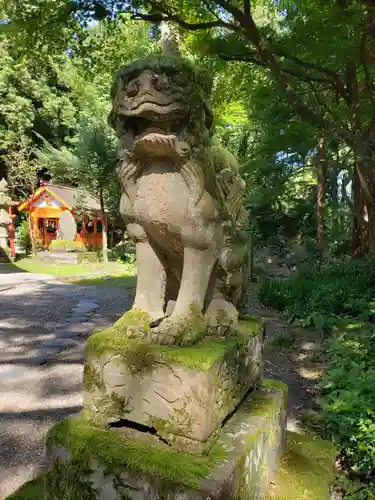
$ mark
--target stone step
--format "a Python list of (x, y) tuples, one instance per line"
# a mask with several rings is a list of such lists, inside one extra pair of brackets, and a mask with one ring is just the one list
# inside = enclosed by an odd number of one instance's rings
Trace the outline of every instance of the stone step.
[(265, 381), (261, 387), (244, 401), (238, 410), (225, 424), (217, 441), (206, 455), (196, 454), (179, 451), (145, 433), (120, 433), (119, 428), (102, 428), (92, 425), (84, 415), (67, 419), (52, 428), (47, 439), (47, 456), (50, 469), (46, 483), (46, 500), (61, 500), (69, 498), (88, 498), (88, 492), (96, 500), (119, 500), (125, 498), (131, 500), (205, 500), (209, 499), (232, 500), (261, 500), (275, 471), (275, 465), (284, 441), (286, 394), (286, 385), (276, 381)]

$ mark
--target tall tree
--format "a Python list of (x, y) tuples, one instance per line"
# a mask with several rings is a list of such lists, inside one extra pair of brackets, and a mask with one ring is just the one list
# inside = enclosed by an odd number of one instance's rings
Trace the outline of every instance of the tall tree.
[[(80, 19), (81, 25), (96, 12), (99, 17), (113, 17), (113, 13), (130, 11), (134, 18), (147, 20), (153, 23), (169, 21), (179, 24), (183, 28), (194, 32), (203, 31), (206, 36), (199, 38), (205, 54), (210, 53), (230, 61), (243, 61), (267, 70), (267, 74), (275, 80), (286, 101), (298, 115), (318, 129), (325, 138), (336, 138), (349, 146), (354, 151), (361, 189), (367, 205), (370, 249), (375, 250), (375, 173), (374, 163), (375, 139), (374, 57), (373, 53), (374, 35), (372, 20), (374, 10), (373, 3), (355, 0), (329, 0), (323, 3), (319, 0), (282, 0), (275, 2), (268, 0), (246, 0), (242, 3), (226, 0), (207, 1), (193, 0), (189, 2), (170, 0), (134, 0), (132, 5), (122, 1), (93, 0), (83, 3), (59, 0), (55, 9), (51, 0), (40, 0), (32, 10), (32, 16), (14, 7), (14, 1), (8, 0), (4, 5), (10, 21), (17, 26), (23, 26), (23, 33), (34, 33), (37, 25), (38, 39), (43, 37), (55, 44), (58, 34), (57, 25), (66, 30), (71, 24), (73, 19)], [(44, 26), (50, 26), (53, 18), (56, 24), (52, 42), (50, 33)], [(36, 16), (43, 10), (47, 16)], [(34, 3), (29, 0), (25, 0), (23, 4)]]

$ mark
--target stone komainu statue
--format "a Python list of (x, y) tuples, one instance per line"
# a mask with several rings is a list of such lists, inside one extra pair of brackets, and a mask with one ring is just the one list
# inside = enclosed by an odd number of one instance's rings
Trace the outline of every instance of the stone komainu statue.
[(120, 211), (126, 222), (129, 234), (136, 242), (137, 272), (137, 285), (133, 311), (142, 311), (148, 314), (153, 338), (160, 343), (187, 343), (196, 341), (203, 323), (213, 326), (235, 324), (244, 292), (244, 266), (246, 258), (246, 248), (243, 230), (247, 215), (243, 205), (245, 183), (239, 174), (238, 165), (234, 157), (212, 139), (213, 118), (209, 100), (212, 82), (203, 71), (196, 68), (188, 61), (176, 56), (155, 56), (132, 62), (117, 73), (112, 92), (113, 107), (108, 120), (119, 136), (119, 155), (118, 174), (122, 189)]

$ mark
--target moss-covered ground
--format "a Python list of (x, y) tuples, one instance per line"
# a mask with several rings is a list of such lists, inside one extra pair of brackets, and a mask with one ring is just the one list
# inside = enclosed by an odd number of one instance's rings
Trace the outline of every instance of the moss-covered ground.
[[(183, 347), (175, 346), (163, 346), (130, 339), (127, 334), (127, 327), (132, 325), (132, 318), (123, 316), (113, 327), (94, 334), (86, 341), (85, 350), (87, 355), (100, 355), (108, 353), (118, 354), (127, 358), (129, 364), (129, 356), (133, 357), (135, 362), (145, 367), (150, 366), (157, 361), (161, 361), (180, 364), (187, 367), (207, 371), (211, 369), (214, 364), (233, 350), (238, 343), (245, 343), (250, 335), (260, 335), (263, 325), (260, 320), (250, 317), (240, 321), (237, 335), (227, 337), (207, 338), (195, 345)], [(136, 312), (133, 319), (137, 324), (144, 322), (144, 330), (148, 328), (149, 321), (145, 313)]]
[[(116, 276), (126, 278), (135, 276), (135, 265), (125, 264), (116, 262), (100, 263), (101, 264), (91, 263), (86, 265), (62, 264), (46, 263), (35, 258), (27, 257), (15, 261), (15, 262), (4, 265), (3, 268), (8, 269), (14, 272), (28, 272), (52, 275), (59, 277), (79, 277), (86, 274), (97, 273), (101, 273), (97, 276), (93, 276), (86, 280), (86, 284), (101, 284), (101, 281), (106, 282), (104, 279), (105, 276), (112, 276), (115, 281)], [(112, 284), (117, 283), (113, 280)]]
[(287, 432), (287, 439), (286, 448), (282, 456), (279, 461), (276, 475), (266, 496), (266, 500), (326, 500), (329, 496), (329, 491), (334, 478), (334, 466), (337, 451), (330, 442), (312, 437), (291, 432)]

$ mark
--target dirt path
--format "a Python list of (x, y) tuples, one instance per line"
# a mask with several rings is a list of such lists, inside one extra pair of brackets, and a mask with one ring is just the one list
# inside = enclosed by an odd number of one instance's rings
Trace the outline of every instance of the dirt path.
[(276, 311), (263, 307), (257, 297), (258, 286), (254, 285), (250, 295), (248, 312), (252, 315), (262, 317), (266, 323), (266, 336), (264, 352), (265, 376), (278, 379), (287, 384), (289, 389), (288, 396), (288, 429), (295, 431), (301, 430), (304, 426), (304, 422), (309, 418), (317, 404), (316, 400), (318, 395), (317, 382), (322, 373), (324, 366), (323, 362), (319, 359), (319, 349), (321, 342), (321, 335), (318, 331), (303, 329), (288, 324), (286, 318)]

